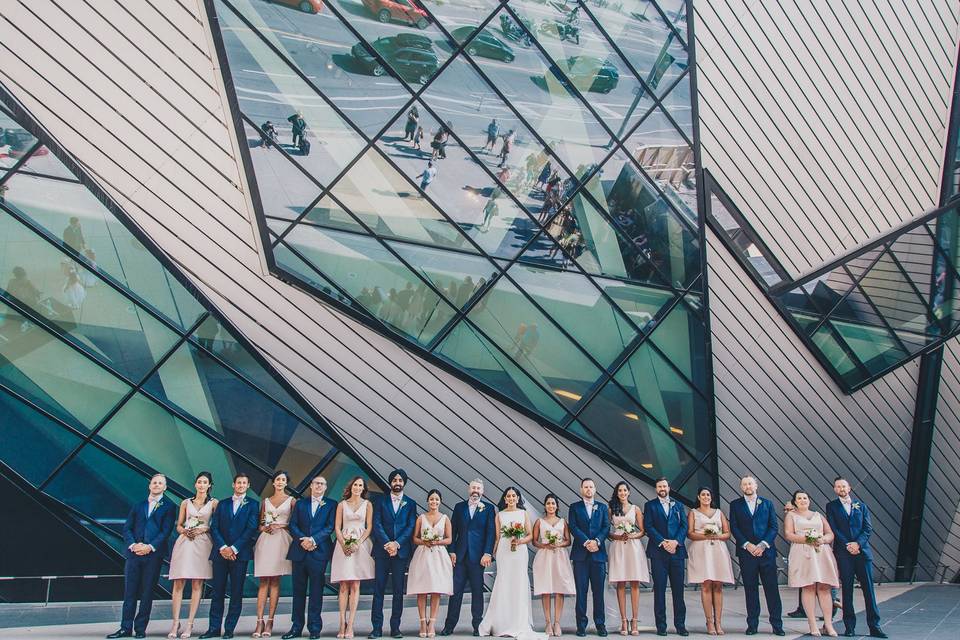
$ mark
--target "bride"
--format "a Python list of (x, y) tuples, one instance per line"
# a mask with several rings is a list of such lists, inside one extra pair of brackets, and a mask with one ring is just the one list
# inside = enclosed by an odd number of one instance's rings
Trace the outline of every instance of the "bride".
[[(480, 636), (506, 636), (526, 640), (547, 640), (545, 635), (533, 631), (530, 581), (528, 571), (528, 557), (527, 545), (532, 539), (530, 520), (525, 509), (519, 490), (514, 487), (507, 487), (499, 501), (495, 524), (498, 535), (494, 548), (497, 570), (496, 577), (487, 610), (478, 628)], [(518, 537), (504, 536), (504, 529), (518, 524), (523, 534)]]

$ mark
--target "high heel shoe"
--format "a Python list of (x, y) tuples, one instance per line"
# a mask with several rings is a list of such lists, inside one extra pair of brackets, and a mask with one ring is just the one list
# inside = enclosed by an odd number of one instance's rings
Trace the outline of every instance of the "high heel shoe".
[(194, 623), (189, 621), (186, 625), (186, 630), (181, 633), (180, 636), (181, 640), (187, 640), (191, 638)]
[(722, 628), (720, 624), (719, 620), (715, 622), (715, 629), (718, 636), (722, 636), (725, 635), (725, 631)]
[(255, 629), (251, 636), (253, 638), (261, 638), (264, 626), (264, 618), (258, 618), (256, 624)]
[(274, 617), (268, 618), (261, 637), (266, 638), (271, 637), (272, 633), (272, 630), (274, 622)]
[(563, 634), (562, 629), (559, 622), (555, 622), (554, 625), (554, 633), (555, 637), (561, 637)]
[(180, 625), (179, 621), (174, 621), (171, 631), (167, 634), (167, 638), (172, 639), (178, 638), (180, 631)]
[(640, 635), (639, 628), (639, 619), (631, 619), (631, 627), (630, 636), (636, 636)]
[(622, 622), (620, 630), (620, 635), (622, 636), (626, 636), (629, 634), (628, 627), (628, 621), (626, 618), (622, 618)]
[(338, 632), (336, 636), (338, 639), (342, 639), (344, 637), (346, 625), (343, 621), (341, 621), (338, 628)]
[(419, 619), (420, 625), (420, 630), (419, 634), (418, 634), (420, 638), (427, 638), (426, 625), (427, 619), (422, 618)]
[(432, 638), (436, 637), (435, 624), (437, 618), (430, 618), (429, 621), (427, 635), (428, 638)]
[(831, 631), (827, 629), (826, 625), (824, 625), (821, 629), (821, 633), (826, 636), (833, 637), (838, 637), (838, 635), (836, 631), (835, 630)]
[(707, 634), (712, 636), (717, 635), (714, 622), (710, 620), (706, 620), (706, 630)]
[(346, 626), (344, 634), (343, 638), (347, 639), (352, 639), (354, 636), (352, 623), (348, 623)]

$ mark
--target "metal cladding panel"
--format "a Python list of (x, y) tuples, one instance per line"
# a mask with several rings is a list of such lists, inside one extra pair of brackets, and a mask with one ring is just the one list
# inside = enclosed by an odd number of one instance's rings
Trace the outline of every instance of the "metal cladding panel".
[[(623, 473), (608, 463), (409, 352), (401, 346), (266, 273), (240, 163), (202, 4), (188, 0), (147, 2), (76, 2), (68, 9), (53, 1), (8, 4), (0, 18), (0, 40), (4, 49), (0, 79), (66, 149), (70, 151), (198, 287), (380, 474), (401, 466), (411, 474), (413, 498), (419, 500), (434, 486), (445, 492), (448, 501), (463, 493), (466, 482), (477, 476), (486, 479), (490, 495), (508, 484), (519, 484), (535, 501), (554, 491), (565, 501), (574, 500), (581, 475), (595, 476), (604, 495)], [(642, 481), (629, 475), (625, 478), (641, 491)]]
[(938, 204), (938, 186), (953, 75), (960, 9), (956, 3), (886, 0), (870, 3), (844, 2), (755, 2), (748, 0), (703, 0), (695, 3), (699, 106), (703, 166), (720, 179), (754, 227), (794, 277), (817, 266)]
[(712, 231), (708, 231), (708, 262), (710, 270), (711, 322), (717, 418), (718, 455), (721, 495), (725, 503), (739, 495), (739, 477), (749, 474), (758, 478), (761, 494), (783, 504), (798, 488), (809, 492), (816, 509), (821, 510), (832, 496), (833, 478), (841, 473), (849, 478), (857, 496), (868, 503), (874, 518), (875, 533), (871, 543), (877, 555), (877, 562), (891, 578), (896, 559), (918, 369), (916, 360), (850, 396), (843, 394)]

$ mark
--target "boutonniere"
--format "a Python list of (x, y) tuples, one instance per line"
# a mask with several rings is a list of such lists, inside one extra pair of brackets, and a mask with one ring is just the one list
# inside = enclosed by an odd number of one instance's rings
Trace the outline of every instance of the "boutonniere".
[(860, 503), (856, 502), (853, 502), (851, 506), (852, 506), (852, 509), (860, 509)]
[(245, 507), (247, 503), (247, 499), (244, 497), (241, 501), (239, 508)]
[(758, 506), (762, 503), (762, 499), (758, 498), (757, 497), (756, 504)]
[(485, 504), (481, 502), (477, 505), (476, 509), (477, 511), (482, 512), (485, 508)]
[(324, 507), (325, 503), (325, 501), (326, 500), (322, 499), (321, 500), (318, 504), (318, 509)]
[(406, 500), (402, 500), (399, 506), (399, 508), (402, 508), (407, 505), (407, 501)]

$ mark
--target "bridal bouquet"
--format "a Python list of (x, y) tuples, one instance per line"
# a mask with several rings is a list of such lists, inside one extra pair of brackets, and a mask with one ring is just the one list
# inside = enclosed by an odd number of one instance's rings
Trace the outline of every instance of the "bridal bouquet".
[(198, 528), (204, 526), (205, 522), (200, 518), (196, 516), (192, 516), (187, 518), (185, 524), (185, 528), (189, 530)]
[(505, 525), (501, 527), (501, 536), (510, 539), (511, 550), (516, 550), (517, 542), (518, 540), (526, 535), (526, 530), (523, 524), (519, 523), (513, 523), (515, 524)]
[[(433, 528), (429, 527), (425, 527), (421, 533), (421, 540), (430, 543), (435, 542), (440, 540), (441, 538), (440, 534), (436, 532)], [(431, 551), (434, 549), (431, 545)]]
[(633, 533), (636, 532), (637, 528), (634, 524), (628, 521), (623, 521), (615, 524), (615, 530), (619, 533), (628, 536)]
[(266, 511), (262, 522), (263, 526), (268, 526), (276, 522), (277, 518), (274, 514)]
[(354, 548), (358, 545), (359, 541), (359, 534), (356, 530), (352, 530), (345, 533), (344, 538), (343, 546), (348, 549)]
[(809, 529), (805, 531), (805, 541), (807, 544), (814, 545), (814, 550), (818, 553), (820, 552), (820, 548), (818, 544), (823, 535), (814, 529)]
[(561, 538), (555, 531), (551, 531), (546, 532), (544, 537), (550, 545), (556, 545), (561, 542)]
[[(718, 526), (714, 524), (706, 524), (703, 529), (703, 535), (712, 538), (720, 535), (721, 533)], [(710, 540), (710, 545), (715, 545), (715, 540)]]

